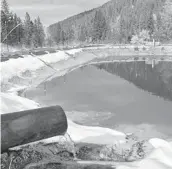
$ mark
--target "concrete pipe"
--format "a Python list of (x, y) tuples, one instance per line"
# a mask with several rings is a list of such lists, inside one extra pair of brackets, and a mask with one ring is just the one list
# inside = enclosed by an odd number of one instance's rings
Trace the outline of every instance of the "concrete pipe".
[(29, 110), (24, 111), (5, 114), (1, 115), (1, 152), (4, 152), (9, 150), (7, 149), (17, 146), (25, 144), (32, 142), (37, 141), (55, 136), (61, 135), (65, 134), (65, 133), (67, 129), (67, 119), (65, 113), (61, 107), (59, 106), (51, 106), (53, 107), (48, 107)]

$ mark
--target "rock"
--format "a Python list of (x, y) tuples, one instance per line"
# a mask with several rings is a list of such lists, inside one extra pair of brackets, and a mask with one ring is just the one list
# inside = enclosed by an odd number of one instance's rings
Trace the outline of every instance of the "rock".
[(86, 145), (81, 146), (77, 145), (77, 149), (78, 149), (76, 152), (76, 156), (78, 159), (85, 160), (99, 160), (101, 159), (100, 155), (100, 151), (102, 148), (102, 146), (98, 145), (84, 144)]
[(53, 161), (72, 161), (74, 160), (74, 156), (72, 146), (68, 143), (64, 143), (63, 141), (63, 144), (59, 143), (53, 143), (46, 145), (41, 144), (43, 143), (39, 143), (35, 145), (29, 145), (17, 150), (12, 150), (7, 154), (8, 153), (3, 153), (1, 157), (1, 167), (2, 169), (6, 169), (10, 167), (8, 166), (11, 165), (10, 169), (24, 169), (24, 168), (33, 164), (36, 164), (42, 161), (47, 161), (47, 163)]

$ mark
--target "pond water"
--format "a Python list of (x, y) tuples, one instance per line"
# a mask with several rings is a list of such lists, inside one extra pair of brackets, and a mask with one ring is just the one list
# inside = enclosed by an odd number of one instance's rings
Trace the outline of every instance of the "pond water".
[(126, 132), (135, 132), (146, 137), (167, 137), (172, 136), (172, 62), (168, 62), (162, 61), (154, 65), (148, 64), (144, 61), (135, 61), (131, 62), (119, 62), (103, 63), (94, 65), (90, 65), (76, 70), (62, 77), (58, 77), (48, 82), (41, 84), (36, 88), (27, 91), (26, 96), (27, 97), (36, 101), (45, 106), (56, 105), (61, 105), (67, 113), (68, 116), (74, 121), (81, 124), (94, 126), (95, 125), (113, 128)]
[(108, 72), (119, 76), (134, 84), (138, 87), (144, 90), (151, 92), (151, 93), (164, 98), (172, 101), (172, 62), (160, 62), (154, 65), (150, 64), (148, 64), (144, 61), (138, 61), (136, 62), (121, 62), (117, 63), (117, 62), (102, 64), (97, 65), (98, 68), (106, 70)]

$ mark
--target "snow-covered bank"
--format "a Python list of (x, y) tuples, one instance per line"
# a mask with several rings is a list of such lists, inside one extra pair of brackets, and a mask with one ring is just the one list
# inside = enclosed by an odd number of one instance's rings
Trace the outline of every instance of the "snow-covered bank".
[(0, 110), (1, 114), (9, 113), (19, 111), (32, 109), (40, 107), (39, 106), (39, 104), (31, 100), (17, 96), (18, 95), (3, 93), (1, 91), (0, 95), (1, 99), (1, 103)]
[[(1, 69), (1, 76), (2, 74), (1, 81), (2, 81), (6, 79), (9, 79), (14, 76), (19, 75), (28, 70), (30, 71), (34, 71), (46, 65), (43, 63), (45, 62), (49, 64), (50, 64), (58, 62), (64, 60), (64, 61), (68, 59), (73, 55), (82, 51), (82, 49), (73, 49), (73, 50), (59, 51), (56, 52), (58, 53), (48, 53), (47, 51), (47, 54), (39, 56), (33, 55), (35, 54), (29, 55), (23, 55), (24, 58), (11, 59), (7, 61), (3, 62), (0, 63)], [(71, 54), (69, 55), (68, 56), (68, 53)]]
[(133, 162), (129, 164), (123, 165), (121, 165), (117, 166), (117, 169), (168, 169), (172, 168), (172, 146), (171, 142), (167, 142), (167, 141), (156, 138), (152, 138), (154, 139), (150, 139), (149, 141), (155, 149), (154, 149), (150, 155), (149, 155), (144, 159), (138, 162)]
[[(1, 78), (0, 80), (1, 84), (1, 91), (13, 93), (18, 91), (23, 90), (29, 87), (38, 85), (42, 82), (49, 77), (50, 77), (55, 74), (58, 76), (59, 74), (63, 74), (63, 69), (67, 69), (71, 67), (73, 65), (80, 64), (76, 62), (73, 56), (82, 51), (82, 49), (72, 49), (74, 50), (58, 51), (56, 52), (58, 53), (49, 53), (39, 56), (35, 56), (35, 55), (31, 53), (31, 55), (23, 55), (24, 58), (10, 59), (9, 60), (4, 62), (0, 62), (0, 66)], [(69, 59), (73, 62), (70, 64), (68, 62)], [(67, 60), (67, 64), (66, 63)]]
[[(78, 142), (88, 143), (101, 144), (113, 144), (124, 143), (125, 141), (125, 135), (124, 133), (113, 130), (107, 128), (97, 127), (92, 127), (84, 126), (76, 124), (69, 119), (68, 118), (69, 129), (68, 127), (68, 132), (70, 135), (73, 141)], [(130, 168), (134, 168), (143, 169), (148, 168), (152, 169), (153, 167), (156, 169), (156, 168), (160, 168), (164, 169), (171, 168), (171, 164), (170, 161), (172, 158), (169, 143), (163, 140), (162, 141), (155, 139), (151, 139), (149, 142), (155, 147), (154, 151), (145, 159), (141, 161), (140, 162), (127, 164), (127, 166), (119, 166), (119, 169)], [(19, 111), (39, 107), (39, 104), (33, 101), (14, 95), (15, 94), (2, 93), (1, 98), (2, 100), (1, 113), (11, 113), (15, 111)], [(20, 63), (23, 66), (19, 68), (17, 67), (18, 63), (16, 62), (14, 68), (12, 63), (11, 66), (8, 71), (8, 65), (4, 66), (6, 71), (8, 72), (9, 70), (9, 76), (12, 77), (16, 75), (14, 71), (18, 70), (19, 76), (22, 71), (26, 71), (32, 69), (32, 63), (34, 67), (33, 72), (41, 67), (37, 67), (37, 63), (42, 65), (42, 63), (39, 59), (32, 57), (37, 60), (30, 64), (30, 60), (25, 60)], [(46, 62), (50, 63), (55, 63), (59, 61), (58, 59), (53, 57), (52, 62), (48, 59), (48, 55), (42, 56), (39, 58), (45, 61), (47, 58), (48, 60)], [(46, 143), (58, 142), (59, 137), (54, 137), (43, 141)], [(65, 57), (70, 57), (67, 55), (63, 53), (65, 52), (62, 52), (60, 56), (64, 55), (62, 59), (63, 60), (65, 61)], [(27, 69), (25, 69), (25, 68), (22, 64), (26, 65)], [(31, 66), (27, 67), (27, 64)], [(8, 79), (8, 76), (5, 77)], [(36, 61), (40, 61), (39, 63)], [(14, 90), (11, 91), (14, 92)], [(165, 147), (164, 145), (165, 142)]]
[[(83, 142), (95, 144), (106, 144), (123, 143), (125, 142), (125, 138), (126, 136), (124, 133), (113, 130), (107, 128), (97, 127), (91, 127), (83, 126), (76, 124), (69, 119), (68, 120), (68, 133), (74, 142)], [(31, 100), (14, 95), (13, 94), (1, 93), (1, 114), (10, 113), (29, 109), (33, 109), (39, 107), (39, 104)], [(46, 143), (54, 141), (55, 142), (59, 141), (58, 140), (58, 137), (54, 137), (52, 141), (50, 137), (50, 139), (46, 139), (45, 141)], [(103, 138), (106, 138), (106, 140), (102, 141)]]
[(54, 63), (58, 62), (62, 60), (66, 60), (70, 57), (62, 51), (57, 52), (59, 53), (45, 54), (47, 55), (38, 56), (32, 57), (34, 56), (28, 55), (23, 58), (13, 59), (11, 59), (5, 62), (1, 62), (1, 81), (7, 81), (11, 78), (15, 76), (19, 76), (26, 71), (36, 71), (36, 70), (41, 68), (41, 67), (45, 66), (44, 62), (49, 63)]
[[(0, 63), (1, 78), (0, 83), (1, 81), (3, 91), (7, 91), (9, 88), (9, 86), (12, 87), (13, 81), (21, 80), (25, 82), (28, 80), (26, 86), (34, 85), (38, 85), (43, 81), (48, 78), (50, 80), (58, 76), (63, 75), (80, 67), (90, 64), (94, 64), (98, 62), (107, 62), (109, 61), (100, 61), (95, 59), (103, 59), (109, 56), (113, 56), (113, 62), (122, 62), (135, 61), (134, 58), (139, 55), (139, 59), (143, 60), (143, 55), (147, 61), (152, 58), (155, 59), (146, 52), (144, 53), (139, 53), (134, 51), (130, 52), (129, 48), (116, 49), (115, 46), (111, 46), (107, 45), (100, 48), (92, 47), (91, 49), (87, 48), (72, 49), (63, 51), (55, 51), (58, 53), (51, 53), (44, 51), (48, 54), (40, 55), (42, 56), (37, 56), (32, 53), (29, 55), (21, 55), (25, 58), (10, 59), (7, 61)], [(41, 74), (41, 79), (34, 79), (38, 75), (34, 75), (36, 71), (42, 70), (46, 67), (49, 68), (48, 72)], [(163, 57), (163, 61), (171, 61), (171, 56), (167, 57)], [(161, 56), (156, 56), (156, 61), (158, 58), (161, 62)], [(30, 77), (25, 77), (26, 74)], [(18, 88), (18, 86), (14, 86)]]
[[(74, 142), (92, 143), (95, 144), (121, 144), (125, 142), (125, 137), (126, 137), (124, 133), (109, 129), (100, 127), (92, 127), (82, 126), (74, 123), (68, 119), (68, 133)], [(119, 164), (116, 169), (135, 169), (133, 168), (140, 169), (152, 169), (153, 166), (156, 169), (168, 169), (172, 167), (172, 144), (169, 142), (156, 138), (154, 138), (149, 140), (150, 144), (154, 147), (154, 149), (150, 155), (149, 155), (144, 159), (138, 162), (126, 163), (124, 164), (126, 165)], [(18, 96), (12, 95), (14, 94), (1, 93), (1, 104), (3, 105), (1, 108), (1, 113), (9, 113), (13, 111), (13, 110), (17, 111), (39, 107), (39, 104), (36, 103), (27, 99)], [(60, 138), (59, 136), (51, 138), (45, 140), (41, 140), (41, 142), (48, 143), (58, 142)]]
[(94, 144), (117, 144), (124, 143), (126, 135), (124, 133), (110, 129), (106, 128), (98, 127), (91, 127), (79, 125), (75, 123), (70, 120), (68, 120), (68, 125), (69, 125), (68, 129), (68, 133), (69, 133), (73, 141), (74, 140), (76, 142), (82, 142)]
[(80, 48), (78, 49), (71, 49), (66, 51), (66, 53), (73, 55), (77, 53), (83, 52), (81, 51), (84, 49)]

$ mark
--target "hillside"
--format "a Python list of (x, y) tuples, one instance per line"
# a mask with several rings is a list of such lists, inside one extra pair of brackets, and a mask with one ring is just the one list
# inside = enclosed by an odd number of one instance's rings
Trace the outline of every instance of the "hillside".
[(129, 43), (133, 35), (139, 34), (143, 30), (148, 31), (151, 38), (159, 41), (166, 42), (170, 41), (172, 38), (172, 9), (172, 0), (112, 0), (97, 8), (81, 13), (49, 26), (48, 31), (51, 39), (57, 44), (61, 43), (62, 44), (74, 42), (102, 42), (125, 43)]

